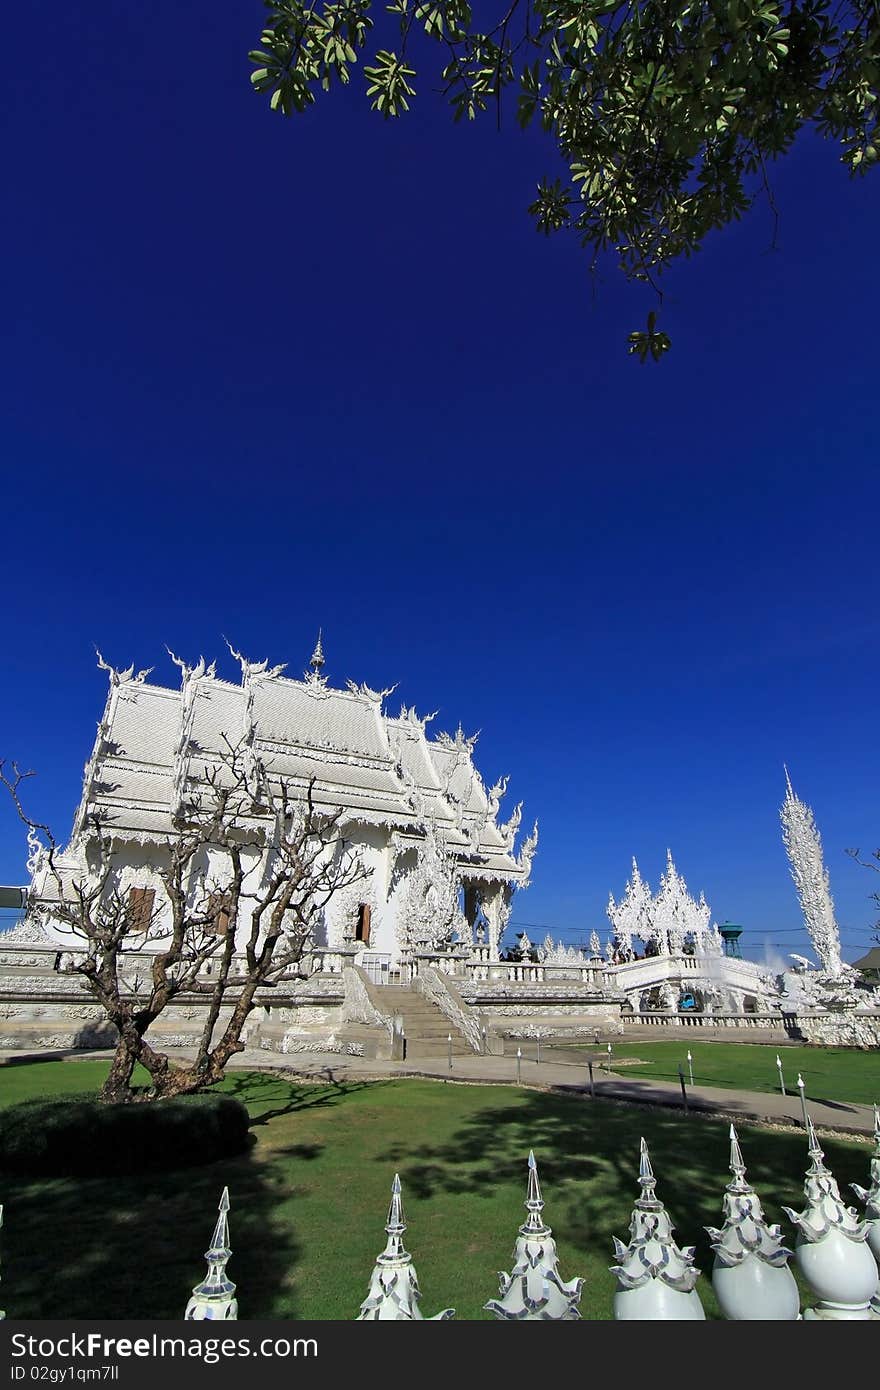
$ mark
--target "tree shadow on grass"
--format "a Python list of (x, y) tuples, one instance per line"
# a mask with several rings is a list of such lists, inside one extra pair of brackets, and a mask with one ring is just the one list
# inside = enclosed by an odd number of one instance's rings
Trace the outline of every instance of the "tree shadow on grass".
[[(612, 1263), (614, 1235), (625, 1239), (630, 1210), (638, 1195), (639, 1139), (646, 1137), (660, 1195), (676, 1225), (680, 1244), (697, 1246), (697, 1264), (708, 1273), (713, 1258), (704, 1226), (722, 1224), (722, 1198), (729, 1176), (729, 1121), (562, 1094), (517, 1091), (509, 1104), (483, 1109), (464, 1122), (446, 1144), (417, 1146), (405, 1141), (395, 1142), (379, 1157), (399, 1172), (406, 1191), (421, 1200), (446, 1192), (468, 1199), (491, 1199), (502, 1184), (524, 1193), (529, 1150), (535, 1150), (550, 1225), (581, 1249), (589, 1249)], [(790, 1247), (796, 1235), (780, 1207), (802, 1209), (804, 1176), (808, 1163), (805, 1136), (766, 1129), (745, 1122), (736, 1125), (749, 1175), (762, 1201), (768, 1221), (781, 1222)], [(870, 1153), (867, 1147), (824, 1137), (821, 1144), (846, 1202), (849, 1182), (867, 1180)], [(521, 1208), (511, 1207), (511, 1231), (522, 1218)]]
[(300, 1254), (294, 1234), (274, 1217), (283, 1188), (268, 1166), (247, 1155), (174, 1171), (77, 1179), (45, 1178), (36, 1182), (2, 1174), (4, 1204), (3, 1257), (5, 1305), (9, 1319), (182, 1319), (191, 1290), (205, 1275), (204, 1251), (208, 1248), (223, 1187), (230, 1187), (230, 1277), (240, 1288), (241, 1316), (248, 1318), (280, 1316), (274, 1310), (282, 1299), (289, 1317), (290, 1295), (284, 1291)]
[(337, 1081), (328, 1067), (328, 1083), (302, 1082), (275, 1072), (230, 1072), (222, 1084), (223, 1092), (239, 1100), (247, 1106), (250, 1116), (250, 1128), (267, 1124), (272, 1120), (307, 1108), (336, 1106), (349, 1095), (369, 1085), (386, 1084), (360, 1081)]

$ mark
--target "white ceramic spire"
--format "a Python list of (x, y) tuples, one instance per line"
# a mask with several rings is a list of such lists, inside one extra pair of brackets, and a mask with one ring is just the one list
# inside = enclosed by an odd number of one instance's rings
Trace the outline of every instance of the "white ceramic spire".
[[(865, 1205), (865, 1218), (869, 1227), (867, 1241), (880, 1268), (880, 1107), (874, 1105), (874, 1133), (875, 1145), (870, 1164), (870, 1188), (866, 1189), (856, 1184), (851, 1185), (857, 1196)], [(878, 1276), (878, 1286), (871, 1301), (871, 1307), (875, 1315), (880, 1315), (880, 1276)]]
[(787, 1207), (783, 1208), (798, 1230), (796, 1257), (801, 1272), (820, 1300), (816, 1308), (805, 1310), (805, 1319), (868, 1320), (872, 1318), (869, 1304), (877, 1285), (877, 1265), (867, 1242), (868, 1224), (860, 1220), (854, 1208), (844, 1206), (836, 1181), (824, 1163), (824, 1154), (819, 1144), (812, 1121), (808, 1116), (808, 1131), (810, 1166), (807, 1170), (804, 1187), (806, 1206), (800, 1215)]
[(528, 1213), (527, 1219), (520, 1227), (513, 1255), (514, 1265), (511, 1273), (499, 1272), (500, 1297), (483, 1306), (500, 1320), (579, 1320), (578, 1308), (583, 1284), (581, 1277), (564, 1283), (559, 1275), (557, 1251), (551, 1228), (546, 1225), (541, 1215), (544, 1206), (534, 1153), (530, 1152), (528, 1162), (528, 1182), (525, 1206)]
[(611, 1268), (618, 1280), (618, 1289), (614, 1297), (614, 1317), (618, 1320), (705, 1320), (705, 1314), (695, 1287), (699, 1272), (694, 1265), (694, 1247), (679, 1248), (673, 1238), (674, 1228), (655, 1190), (656, 1184), (646, 1142), (643, 1137), (640, 1142), (640, 1161), (639, 1182), (641, 1193), (632, 1213), (629, 1244), (614, 1238), (615, 1250), (619, 1263)]
[[(424, 1320), (418, 1305), (421, 1297), (416, 1271), (411, 1256), (403, 1245), (403, 1235), (406, 1229), (399, 1176), (395, 1174), (392, 1185), (392, 1193), (386, 1226), (387, 1239), (385, 1249), (377, 1258), (371, 1278), (368, 1295), (362, 1304), (356, 1320)], [(447, 1320), (454, 1317), (454, 1309), (445, 1309), (430, 1320)]]
[(721, 1229), (707, 1227), (715, 1257), (712, 1274), (712, 1283), (724, 1317), (730, 1320), (797, 1320), (799, 1316), (799, 1296), (797, 1286), (787, 1262), (791, 1253), (782, 1243), (781, 1227), (766, 1224), (761, 1202), (748, 1180), (735, 1128), (730, 1124), (730, 1170), (734, 1177), (727, 1185), (723, 1202), (724, 1223)]
[(824, 865), (821, 840), (811, 808), (801, 801), (794, 792), (786, 767), (786, 797), (780, 812), (784, 842), (807, 930), (823, 971), (835, 978), (843, 973), (838, 926), (835, 917), (828, 872)]
[(205, 1279), (194, 1288), (185, 1313), (185, 1320), (237, 1320), (238, 1306), (235, 1296), (236, 1285), (226, 1277), (226, 1265), (232, 1253), (229, 1244), (228, 1213), (230, 1206), (228, 1188), (224, 1188), (218, 1210), (218, 1216), (209, 1249), (204, 1254), (209, 1266)]

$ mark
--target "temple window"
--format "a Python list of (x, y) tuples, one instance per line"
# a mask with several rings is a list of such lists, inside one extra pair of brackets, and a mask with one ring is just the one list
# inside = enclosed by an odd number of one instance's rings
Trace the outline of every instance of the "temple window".
[(355, 940), (369, 945), (370, 936), (371, 909), (369, 905), (365, 904), (359, 904)]
[(128, 894), (126, 912), (128, 929), (135, 932), (146, 932), (151, 925), (155, 895), (155, 889), (147, 887), (130, 887)]
[(206, 930), (220, 936), (227, 936), (231, 917), (231, 905), (227, 894), (219, 893), (213, 893), (208, 900), (208, 913), (214, 920), (207, 925)]

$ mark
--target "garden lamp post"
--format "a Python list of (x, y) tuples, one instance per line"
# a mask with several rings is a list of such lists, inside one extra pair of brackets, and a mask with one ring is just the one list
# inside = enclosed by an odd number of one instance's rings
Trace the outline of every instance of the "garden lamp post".
[(805, 1131), (808, 1127), (808, 1117), (805, 1098), (805, 1083), (802, 1075), (798, 1072), (797, 1085), (799, 1091), (804, 1125)]
[(785, 1087), (783, 1073), (783, 1065), (780, 1057), (777, 1053), (776, 1058), (776, 1064), (778, 1072), (781, 1091), (782, 1095), (786, 1097), (787, 1093)]
[(448, 1064), (450, 1071), (452, 1068), (452, 1036), (449, 1032), (447, 1041), (448, 1043)]
[(517, 1061), (517, 1079), (518, 1085), (521, 1081), (521, 1064), (522, 1052), (520, 1047), (518, 1047), (516, 1055)]
[(688, 1049), (687, 1055), (687, 1059), (689, 1071), (690, 1083), (693, 1087), (694, 1082), (693, 1067), (692, 1063), (693, 1061), (691, 1051)]

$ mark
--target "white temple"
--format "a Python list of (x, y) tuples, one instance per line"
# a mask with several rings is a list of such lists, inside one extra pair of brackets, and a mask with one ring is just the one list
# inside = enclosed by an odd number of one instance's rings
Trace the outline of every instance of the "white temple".
[[(194, 863), (190, 886), (209, 909), (210, 933), (233, 938), (239, 954), (277, 828), (270, 805), (279, 786), (297, 803), (310, 794), (316, 809), (340, 816), (334, 831), (356, 853), (362, 874), (331, 894), (310, 925), (305, 952), (275, 984), (259, 991), (242, 1040), (249, 1046), (283, 1053), (328, 1051), (370, 1056), (434, 1056), (438, 1046), (496, 1052), (526, 1036), (579, 1040), (646, 1027), (694, 1026), (871, 1046), (880, 1041), (879, 997), (839, 961), (839, 943), (812, 815), (789, 791), (782, 819), (808, 926), (824, 971), (803, 966), (780, 976), (727, 952), (704, 895), (693, 898), (670, 853), (656, 893), (644, 881), (636, 861), (620, 901), (610, 898), (607, 910), (613, 933), (604, 950), (594, 928), (585, 951), (547, 938), (537, 947), (520, 931), (516, 948), (500, 951), (515, 892), (528, 886), (538, 830), (518, 840), (522, 805), (500, 820), (506, 776), (487, 787), (474, 763), (475, 736), (426, 733), (431, 719), (405, 707), (395, 717), (384, 710), (390, 690), (329, 685), (320, 638), (302, 680), (233, 651), (241, 673), (239, 682), (224, 681), (202, 658), (194, 667), (171, 655), (181, 677), (178, 688), (148, 683), (149, 670), (116, 670), (99, 658), (110, 685), (68, 845), (55, 853), (55, 877), (37, 833), (28, 834), (28, 919), (0, 939), (0, 1047), (104, 1047), (116, 1034), (75, 967), (86, 943), (58, 922), (57, 896), (93, 879), (109, 845), (113, 894), (132, 914), (136, 932), (124, 954), (122, 984), (137, 996), (171, 923), (163, 876), (185, 813), (234, 746), (245, 771), (240, 826), (245, 870), (236, 923), (218, 902), (214, 927), (213, 890), (229, 873), (222, 846)], [(205, 957), (203, 988), (179, 994), (151, 1027), (151, 1039), (165, 1048), (189, 1047), (198, 1039), (210, 989), (211, 960)]]
[[(384, 703), (390, 692), (348, 682), (346, 689), (333, 688), (323, 674), (324, 658), (320, 639), (303, 680), (286, 678), (283, 667), (252, 661), (233, 651), (241, 667), (241, 683), (223, 681), (203, 659), (193, 668), (171, 655), (182, 676), (178, 689), (146, 682), (150, 671), (116, 671), (100, 660), (110, 677), (109, 692), (91, 758), (86, 766), (82, 797), (62, 867), (74, 879), (88, 864), (92, 820), (98, 813), (118, 858), (121, 892), (146, 895), (160, 935), (163, 899), (157, 870), (173, 833), (172, 816), (186, 794), (219, 764), (227, 743), (241, 747), (296, 796), (310, 787), (318, 811), (344, 811), (338, 831), (364, 864), (366, 877), (331, 899), (314, 947), (354, 946), (354, 964), (379, 956), (393, 971), (403, 953), (470, 943), (478, 916), (495, 959), (515, 888), (527, 886), (538, 826), (515, 850), (521, 805), (502, 823), (498, 813), (508, 778), (486, 787), (472, 759), (477, 736), (426, 733), (431, 718), (404, 706), (396, 717), (385, 714)], [(32, 846), (31, 869), (38, 895), (42, 886), (39, 848)]]

